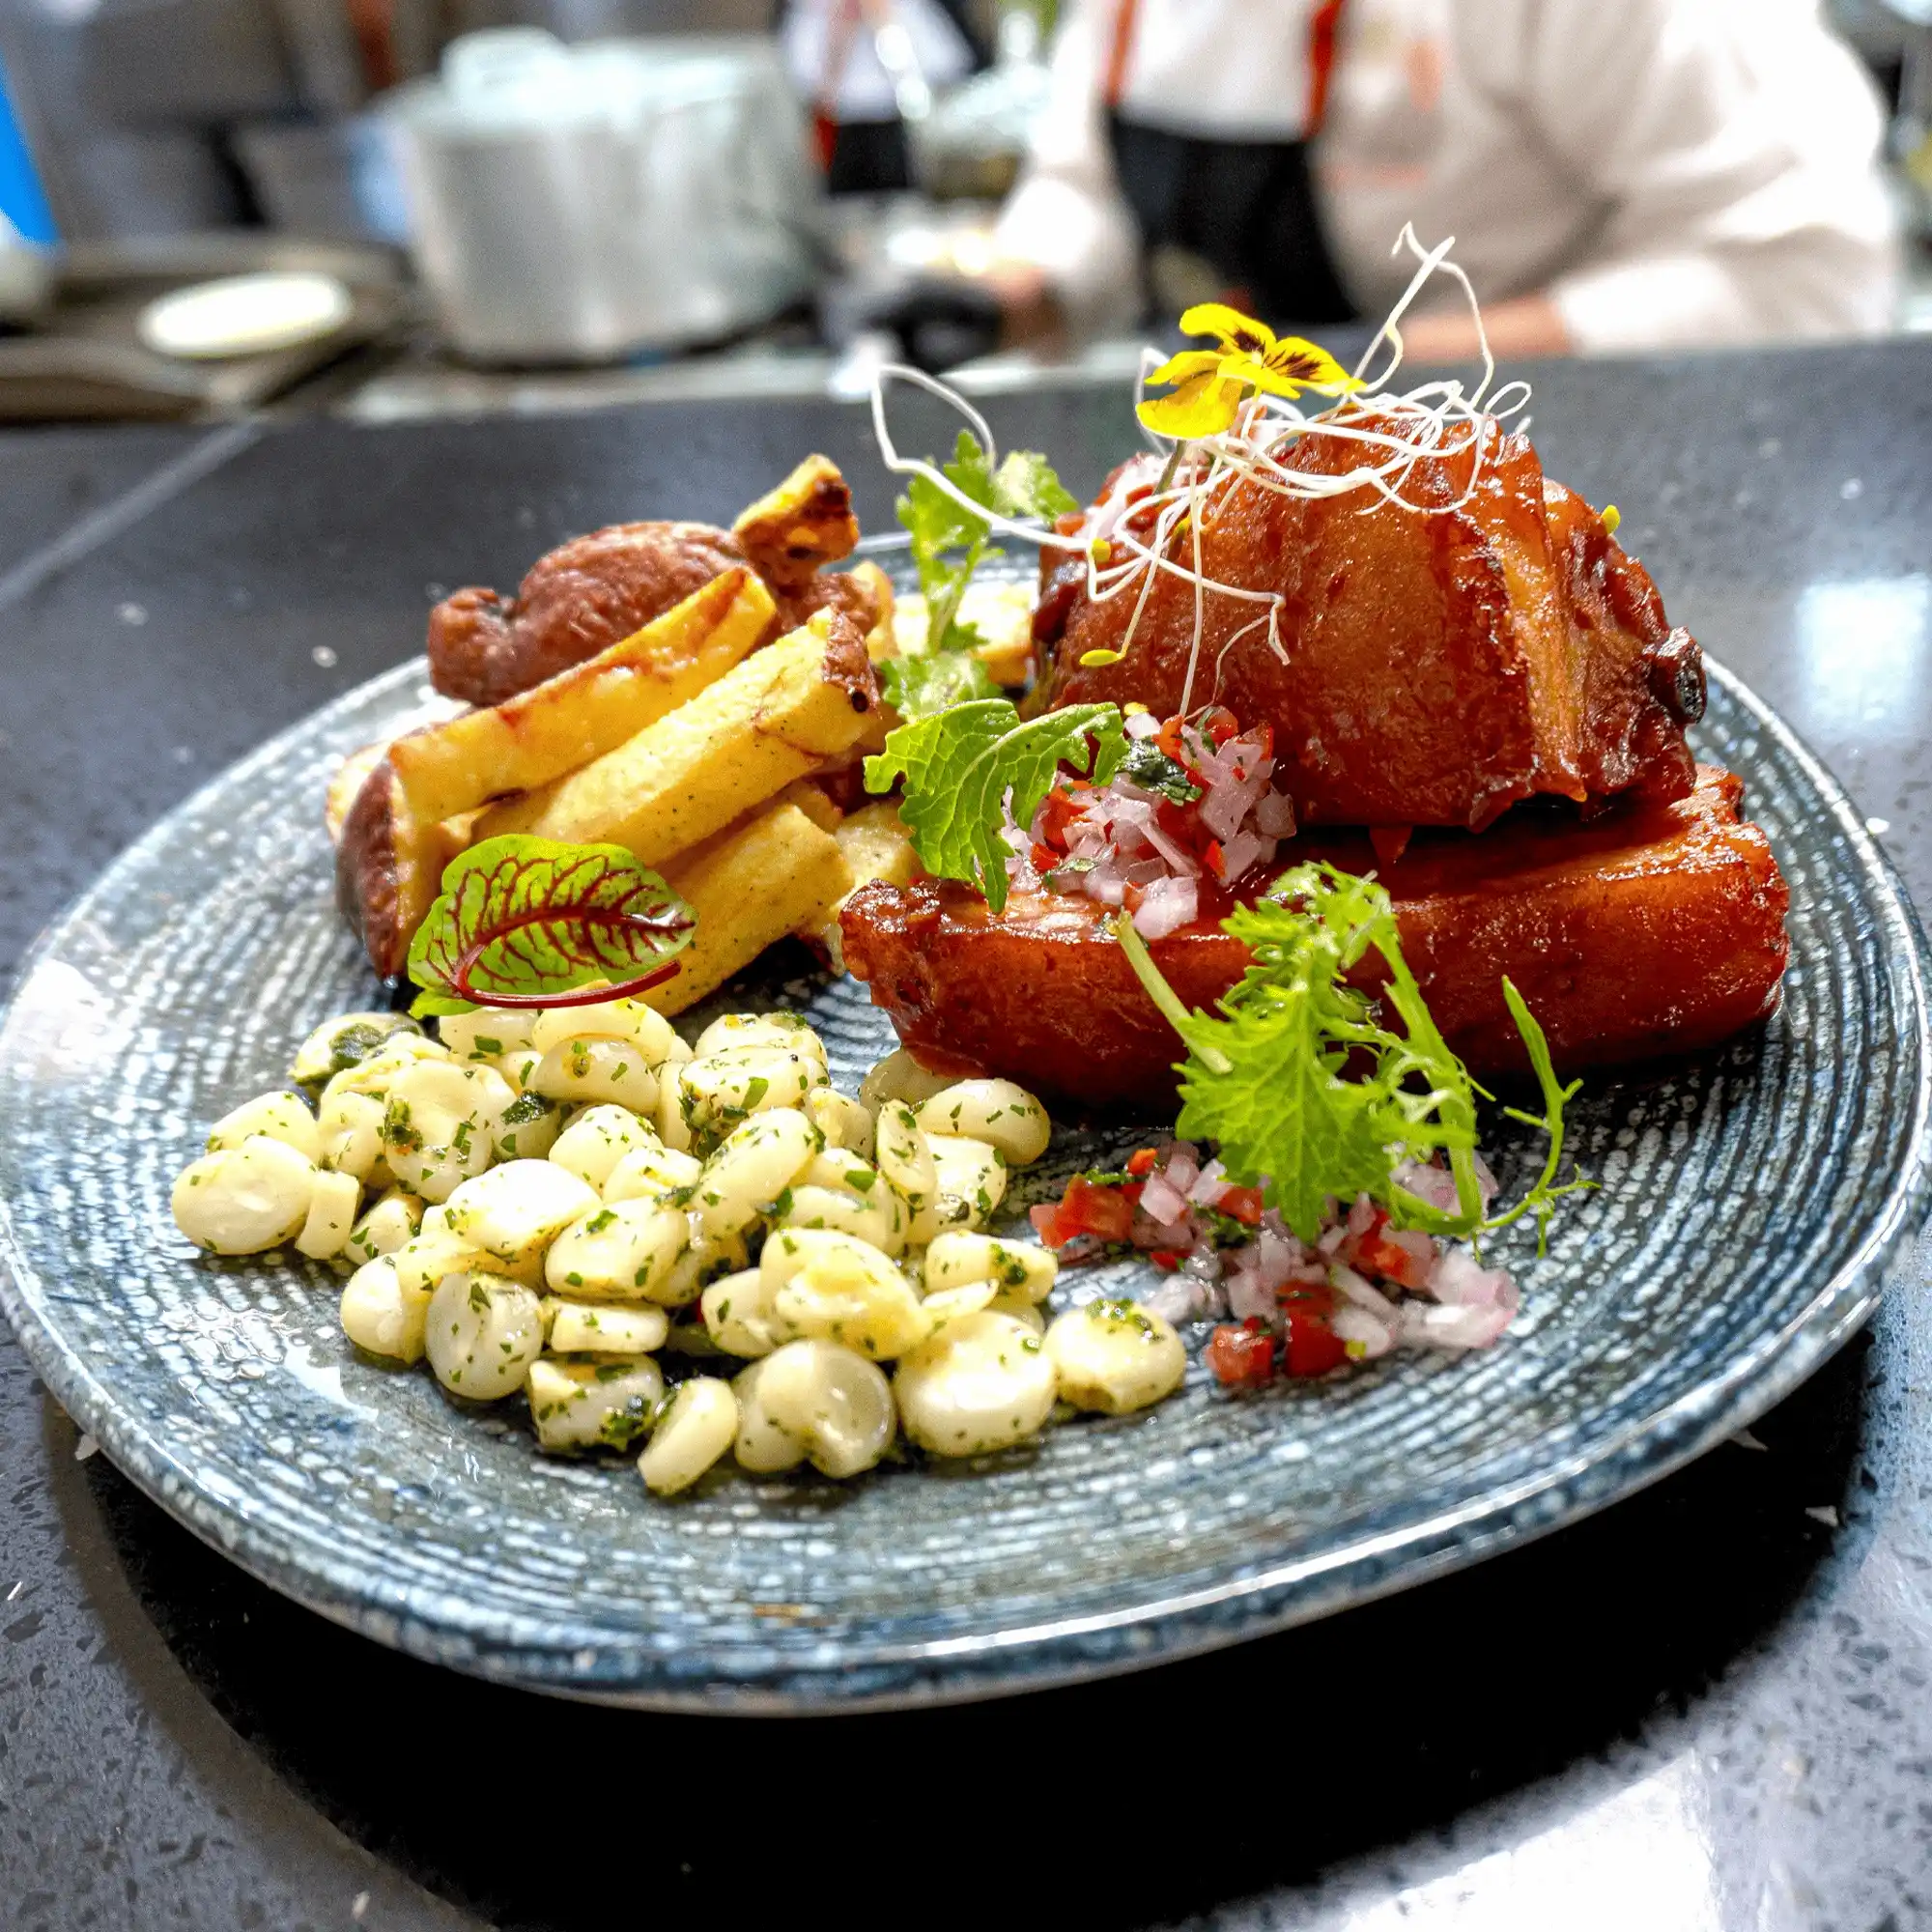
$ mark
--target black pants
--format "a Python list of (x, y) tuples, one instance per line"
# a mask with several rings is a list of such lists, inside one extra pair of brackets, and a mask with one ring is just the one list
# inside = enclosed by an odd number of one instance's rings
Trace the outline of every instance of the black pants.
[(1307, 145), (1301, 142), (1230, 142), (1184, 136), (1134, 124), (1116, 113), (1109, 118), (1113, 149), (1122, 193), (1138, 221), (1145, 248), (1179, 248), (1205, 261), (1229, 291), (1245, 291), (1258, 316), (1268, 321), (1317, 326), (1353, 320), (1356, 312), (1343, 287), (1327, 247), (1312, 185)]

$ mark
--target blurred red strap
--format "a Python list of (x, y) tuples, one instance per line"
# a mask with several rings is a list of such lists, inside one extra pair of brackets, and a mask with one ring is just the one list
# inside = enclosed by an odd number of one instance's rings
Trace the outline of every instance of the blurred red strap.
[(1320, 132), (1325, 118), (1331, 77), (1336, 56), (1339, 24), (1346, 0), (1320, 0), (1311, 22), (1310, 65), (1311, 76), (1308, 116), (1304, 138), (1311, 139)]
[(1136, 26), (1138, 9), (1137, 0), (1119, 0), (1116, 15), (1114, 36), (1104, 84), (1104, 100), (1109, 109), (1118, 108), (1123, 94), (1126, 70), (1130, 56)]

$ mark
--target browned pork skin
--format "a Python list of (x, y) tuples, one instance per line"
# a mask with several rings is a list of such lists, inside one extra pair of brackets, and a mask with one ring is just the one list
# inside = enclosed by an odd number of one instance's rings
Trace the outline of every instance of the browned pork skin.
[(820, 575), (821, 565), (848, 556), (860, 536), (847, 485), (830, 460), (814, 455), (739, 517), (731, 532), (696, 523), (644, 522), (608, 526), (556, 547), (532, 566), (513, 600), (479, 586), (461, 589), (432, 610), (426, 638), (432, 681), (440, 693), (479, 705), (496, 704), (584, 661), (641, 628), (729, 568), (749, 562), (770, 586), (779, 609), (771, 636), (781, 636), (828, 605), (868, 633), (880, 616), (873, 583), (864, 575)]
[[(1742, 786), (1728, 772), (1700, 766), (1690, 796), (1665, 804), (1628, 804), (1582, 827), (1566, 813), (1518, 812), (1478, 838), (1460, 833), (1420, 834), (1397, 865), (1379, 869), (1395, 902), (1404, 949), (1444, 1036), (1480, 1077), (1520, 1071), (1527, 1065), (1499, 986), (1507, 972), (1546, 1029), (1558, 1069), (1569, 1071), (1685, 1051), (1720, 1041), (1773, 1009), (1785, 961), (1787, 891), (1762, 832), (1737, 817)], [(996, 917), (975, 892), (946, 882), (923, 881), (905, 890), (871, 883), (852, 897), (841, 918), (844, 957), (917, 1057), (941, 1071), (975, 1069), (1011, 1078), (1042, 1095), (1103, 1109), (1145, 1110), (1171, 1099), (1179, 1041), (1144, 992), (1092, 900), (1047, 895), (1016, 897)], [(1152, 944), (1152, 955), (1186, 1006), (1209, 1009), (1249, 963), (1245, 949), (1211, 925), (1198, 924)], [(1356, 873), (1376, 866), (1364, 834), (1307, 836), (1283, 847), (1280, 865), (1320, 857)]]
[[(1593, 809), (1620, 793), (1664, 802), (1690, 792), (1693, 767), (1682, 728), (1703, 709), (1702, 660), (1689, 634), (1669, 628), (1654, 583), (1579, 497), (1546, 478), (1529, 441), (1484, 418), (1482, 474), (1467, 505), (1423, 514), (1359, 490), (1325, 499), (1292, 498), (1244, 481), (1229, 485), (1201, 526), (1201, 574), (1215, 582), (1280, 593), (1280, 657), (1268, 646), (1261, 604), (1208, 591), (1192, 703), (1222, 702), (1247, 726), (1267, 723), (1275, 732), (1276, 784), (1291, 794), (1302, 824), (1485, 827), (1515, 801), (1547, 792)], [(1084, 561), (1046, 552), (1036, 635), (1043, 660), (1035, 709), (1097, 699), (1139, 700), (1163, 717), (1180, 709), (1196, 625), (1194, 586), (1164, 572), (1157, 577), (1130, 645), (1126, 636), (1140, 587), (1097, 605), (1086, 597)], [(1476, 457), (1419, 462), (1402, 487), (1416, 503), (1447, 505), (1463, 494)], [(1309, 436), (1283, 461), (1306, 473), (1341, 473), (1360, 461), (1359, 444)], [(1126, 648), (1121, 664), (1084, 668), (1085, 653)], [(1168, 554), (1191, 566), (1192, 534), (1173, 538)], [(1364, 428), (1397, 429), (1392, 419), (1367, 418)]]

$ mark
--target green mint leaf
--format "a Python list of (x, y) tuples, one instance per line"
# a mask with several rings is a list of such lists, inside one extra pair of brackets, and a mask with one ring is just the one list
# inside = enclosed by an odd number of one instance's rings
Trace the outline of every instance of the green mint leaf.
[[(1543, 1085), (1544, 1115), (1515, 1115), (1550, 1135), (1545, 1173), (1523, 1204), (1486, 1223), (1475, 1170), (1478, 1086), (1442, 1037), (1402, 952), (1393, 908), (1383, 888), (1325, 865), (1304, 865), (1281, 876), (1263, 900), (1231, 914), (1222, 929), (1249, 946), (1254, 961), (1211, 1014), (1184, 1009), (1125, 917), (1113, 928), (1149, 993), (1182, 1037), (1180, 1136), (1214, 1140), (1231, 1179), (1263, 1188), (1264, 1199), (1304, 1241), (1318, 1236), (1330, 1197), (1344, 1204), (1364, 1193), (1386, 1208), (1395, 1224), (1451, 1237), (1471, 1236), (1534, 1211), (1544, 1223), (1555, 1198), (1582, 1183), (1554, 1184), (1562, 1153), (1562, 1107), (1577, 1089), (1557, 1087), (1540, 1028), (1507, 980), (1504, 992)], [(1458, 1208), (1446, 1213), (1407, 1192), (1393, 1178), (1402, 1157), (1427, 1161), (1440, 1154), (1457, 1181)], [(1376, 997), (1401, 1027), (1383, 1026), (1371, 1000), (1349, 982), (1374, 952), (1382, 971)]]
[(969, 654), (950, 650), (939, 655), (890, 659), (879, 667), (885, 699), (908, 722), (927, 717), (961, 702), (999, 698), (1000, 691), (980, 660)]
[(1191, 781), (1184, 766), (1156, 749), (1151, 739), (1133, 740), (1120, 774), (1141, 789), (1160, 796), (1179, 806), (1188, 805), (1202, 796), (1203, 788)]
[(690, 942), (696, 916), (658, 874), (639, 865), (630, 853), (613, 845), (573, 845), (523, 834), (492, 838), (458, 856), (442, 873), (441, 892), (412, 944), (408, 977), (424, 991), (416, 1007), (430, 1012), (463, 1011), (469, 1002), (509, 1007), (569, 1004), (560, 998), (595, 980), (611, 982), (596, 999), (617, 998), (642, 990), (677, 970), (672, 956)]
[(882, 793), (902, 778), (905, 797), (900, 809), (916, 854), (927, 872), (978, 886), (995, 912), (1006, 903), (1008, 848), (1001, 835), (1004, 803), (1010, 793), (1012, 816), (1022, 826), (1029, 824), (1063, 762), (1084, 776), (1091, 766), (1094, 783), (1107, 782), (1127, 752), (1121, 712), (1112, 703), (1071, 706), (1021, 723), (1012, 702), (1000, 698), (970, 701), (901, 726), (887, 736), (883, 752), (865, 760), (865, 781), (869, 790)]

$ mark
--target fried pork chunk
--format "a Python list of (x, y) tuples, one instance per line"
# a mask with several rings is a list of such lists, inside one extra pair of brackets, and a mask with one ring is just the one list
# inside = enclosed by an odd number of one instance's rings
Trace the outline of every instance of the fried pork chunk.
[[(1761, 830), (1740, 820), (1741, 782), (1725, 771), (1700, 766), (1690, 796), (1667, 803), (1629, 801), (1583, 827), (1570, 813), (1529, 808), (1476, 838), (1461, 832), (1420, 833), (1394, 866), (1378, 866), (1364, 833), (1309, 834), (1282, 847), (1279, 866), (1321, 858), (1356, 874), (1378, 869), (1395, 903), (1403, 947), (1444, 1037), (1480, 1077), (1520, 1072), (1528, 1065), (1499, 986), (1507, 972), (1546, 1029), (1556, 1066), (1568, 1072), (1695, 1049), (1723, 1039), (1774, 1009), (1786, 958), (1788, 892)], [(917, 1057), (940, 1072), (977, 1070), (1023, 1081), (1035, 1093), (1104, 1109), (1141, 1110), (1171, 1099), (1180, 1042), (1142, 990), (1122, 949), (1100, 928), (1105, 913), (1086, 897), (1015, 895), (999, 916), (966, 887), (925, 879), (906, 888), (868, 884), (852, 896), (840, 918), (845, 960)], [(1207, 1009), (1246, 970), (1246, 948), (1205, 922), (1151, 944), (1152, 956), (1186, 1006)]]
[(770, 636), (782, 636), (827, 606), (869, 633), (882, 615), (879, 581), (869, 567), (848, 575), (822, 573), (822, 566), (849, 555), (860, 535), (845, 481), (830, 460), (814, 455), (740, 517), (730, 532), (698, 523), (642, 522), (611, 526), (566, 542), (538, 560), (511, 599), (480, 586), (460, 589), (432, 610), (426, 639), (433, 682), (440, 693), (479, 705), (494, 705), (596, 655), (663, 614), (727, 569), (748, 562), (766, 582), (779, 606)]
[[(1199, 529), (1201, 575), (1211, 582), (1279, 594), (1279, 654), (1268, 641), (1264, 604), (1206, 590), (1197, 654), (1195, 585), (1161, 572), (1128, 642), (1141, 583), (1105, 602), (1089, 601), (1084, 561), (1047, 551), (1035, 634), (1043, 658), (1036, 709), (1098, 699), (1140, 700), (1161, 717), (1180, 709), (1193, 657), (1192, 705), (1218, 700), (1247, 724), (1272, 725), (1281, 785), (1303, 824), (1484, 827), (1519, 799), (1550, 793), (1591, 808), (1621, 794), (1666, 802), (1690, 791), (1693, 768), (1683, 726), (1702, 713), (1703, 676), (1695, 640), (1669, 626), (1653, 582), (1579, 497), (1546, 478), (1529, 441), (1483, 418), (1480, 478), (1467, 503), (1424, 514), (1358, 490), (1311, 501), (1239, 479), (1215, 495)], [(1414, 503), (1444, 506), (1461, 497), (1477, 459), (1474, 453), (1416, 463), (1402, 487)], [(1362, 461), (1360, 443), (1313, 435), (1283, 459), (1289, 469), (1339, 475)], [(1158, 461), (1139, 458), (1113, 478), (1099, 502), (1066, 531), (1104, 526), (1107, 509), (1155, 482)], [(1195, 532), (1171, 534), (1165, 554), (1192, 568)], [(1088, 652), (1124, 650), (1122, 663), (1083, 667)], [(1394, 419), (1366, 417), (1361, 430), (1396, 432)]]

